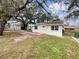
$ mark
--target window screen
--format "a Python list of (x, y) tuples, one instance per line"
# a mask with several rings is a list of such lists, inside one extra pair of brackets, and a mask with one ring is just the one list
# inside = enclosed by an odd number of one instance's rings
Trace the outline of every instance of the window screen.
[(37, 30), (37, 26), (35, 26), (36, 31)]
[(58, 30), (58, 26), (55, 26), (55, 30)]
[(54, 30), (54, 26), (51, 26), (51, 30)]

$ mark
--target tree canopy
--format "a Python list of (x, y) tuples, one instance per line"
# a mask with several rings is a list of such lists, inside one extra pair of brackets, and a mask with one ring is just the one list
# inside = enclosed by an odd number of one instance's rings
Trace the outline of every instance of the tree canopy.
[(67, 18), (73, 17), (71, 16), (78, 17), (79, 15), (79, 0), (67, 0), (65, 1), (69, 3), (66, 4), (69, 4), (68, 10), (69, 14), (68, 13)]

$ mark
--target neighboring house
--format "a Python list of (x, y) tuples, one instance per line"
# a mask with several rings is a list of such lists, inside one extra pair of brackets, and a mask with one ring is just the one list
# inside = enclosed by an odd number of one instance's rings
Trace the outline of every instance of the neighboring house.
[(52, 20), (47, 22), (34, 24), (32, 25), (31, 23), (30, 27), (32, 31), (32, 32), (45, 33), (43, 34), (53, 35), (57, 36), (62, 37), (63, 33), (63, 21), (59, 20)]
[(11, 20), (10, 21), (9, 20), (5, 26), (5, 31), (16, 31), (21, 30), (21, 22), (16, 21), (14, 20), (15, 21)]
[(79, 25), (64, 25), (64, 29), (65, 31), (74, 32), (78, 32), (79, 30)]

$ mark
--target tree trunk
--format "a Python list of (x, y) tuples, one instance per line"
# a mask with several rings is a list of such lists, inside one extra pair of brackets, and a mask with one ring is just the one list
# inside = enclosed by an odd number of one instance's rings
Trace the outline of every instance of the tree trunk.
[(3, 32), (4, 28), (2, 28), (4, 27), (0, 28), (0, 36), (3, 36)]
[(21, 31), (22, 30), (26, 30), (26, 25), (24, 21), (22, 21)]
[(3, 36), (3, 33), (6, 21), (5, 23), (4, 19), (3, 21), (0, 21), (0, 36)]

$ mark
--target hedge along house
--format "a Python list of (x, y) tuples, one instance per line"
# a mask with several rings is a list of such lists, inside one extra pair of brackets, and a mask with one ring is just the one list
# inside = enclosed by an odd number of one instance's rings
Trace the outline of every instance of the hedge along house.
[(63, 36), (63, 28), (64, 22), (60, 20), (52, 20), (50, 21), (41, 23), (37, 23), (33, 25), (32, 26), (31, 28), (32, 32), (45, 33), (43, 34), (53, 35), (61, 37)]

